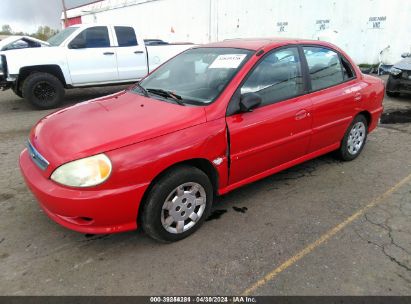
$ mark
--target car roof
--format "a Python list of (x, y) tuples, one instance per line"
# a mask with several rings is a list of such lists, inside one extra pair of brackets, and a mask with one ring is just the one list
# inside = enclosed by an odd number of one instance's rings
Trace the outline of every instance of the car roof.
[(203, 47), (219, 47), (236, 48), (252, 50), (256, 51), (267, 46), (271, 46), (273, 47), (282, 45), (287, 44), (315, 44), (327, 46), (332, 46), (332, 45), (323, 41), (294, 38), (288, 38), (274, 37), (272, 38), (247, 38), (229, 39), (219, 42), (211, 43), (203, 45)]

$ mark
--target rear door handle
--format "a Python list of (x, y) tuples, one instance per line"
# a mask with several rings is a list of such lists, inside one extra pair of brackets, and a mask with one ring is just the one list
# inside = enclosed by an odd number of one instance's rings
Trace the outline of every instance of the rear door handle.
[(107, 55), (114, 55), (114, 52), (105, 52), (102, 54)]
[(354, 96), (354, 100), (357, 101), (361, 101), (362, 97), (361, 93), (356, 93)]
[(135, 51), (134, 54), (143, 54), (145, 52), (141, 51)]
[(300, 120), (310, 116), (310, 113), (305, 110), (302, 110), (298, 111), (295, 115), (295, 120)]

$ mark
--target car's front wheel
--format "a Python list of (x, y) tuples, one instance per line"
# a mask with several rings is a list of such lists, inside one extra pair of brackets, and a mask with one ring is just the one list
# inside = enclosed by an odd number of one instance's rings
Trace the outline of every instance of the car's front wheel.
[(340, 149), (338, 151), (340, 158), (345, 161), (349, 161), (355, 159), (361, 152), (364, 147), (367, 138), (368, 132), (368, 123), (366, 118), (362, 115), (357, 115), (354, 119), (348, 128), (341, 143)]
[(165, 173), (156, 183), (150, 191), (142, 210), (141, 223), (144, 230), (150, 237), (160, 241), (167, 242), (178, 241), (188, 236), (196, 231), (202, 224), (208, 215), (210, 211), (213, 199), (213, 187), (208, 177), (204, 172), (197, 168), (189, 166), (179, 166)]

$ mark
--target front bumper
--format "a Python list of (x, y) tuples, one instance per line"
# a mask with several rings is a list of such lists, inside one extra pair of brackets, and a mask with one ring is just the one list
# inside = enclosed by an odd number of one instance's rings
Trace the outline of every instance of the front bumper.
[(26, 148), (20, 155), (20, 168), (26, 183), (31, 191), (37, 199), (41, 207), (50, 218), (59, 224), (69, 229), (88, 234), (107, 234), (133, 230), (137, 229), (137, 217), (139, 204), (148, 185), (139, 185), (135, 187), (129, 187), (110, 189), (77, 189), (61, 186), (46, 178), (42, 175), (40, 170), (33, 162), (30, 158)]
[(392, 93), (411, 93), (411, 71), (403, 71), (400, 77), (395, 77), (391, 75), (390, 75), (388, 79), (386, 87), (386, 91)]

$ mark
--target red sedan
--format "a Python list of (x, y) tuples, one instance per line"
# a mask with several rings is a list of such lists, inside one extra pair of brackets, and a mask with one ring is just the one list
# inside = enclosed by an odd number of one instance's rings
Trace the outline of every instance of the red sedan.
[(152, 238), (163, 241), (177, 241), (189, 235), (199, 228), (209, 214), (214, 195), (221, 195), (239, 187), (331, 151), (336, 151), (343, 160), (354, 160), (364, 147), (368, 133), (376, 127), (383, 108), (384, 85), (381, 80), (361, 73), (351, 59), (339, 48), (325, 42), (298, 40), (250, 39), (246, 40), (232, 40), (193, 48), (177, 56), (161, 66), (131, 89), (109, 96), (85, 102), (63, 109), (45, 117), (32, 129), (27, 147), (20, 156), (20, 166), (25, 180), (47, 214), (57, 223), (79, 232), (95, 234), (120, 232), (135, 229), (140, 225)]

